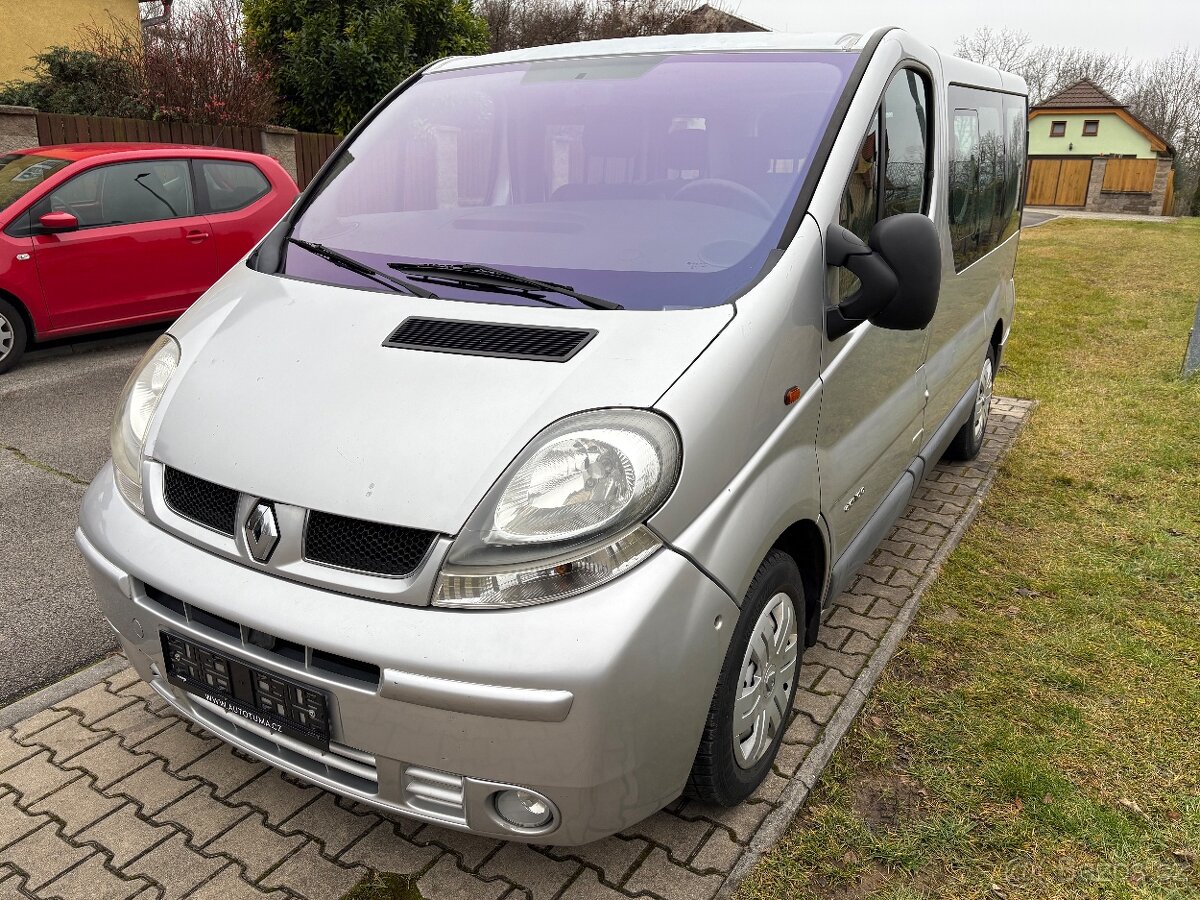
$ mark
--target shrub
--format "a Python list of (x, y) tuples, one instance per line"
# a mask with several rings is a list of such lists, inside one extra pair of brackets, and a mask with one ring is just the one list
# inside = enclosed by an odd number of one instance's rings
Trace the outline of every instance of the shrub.
[(92, 51), (56, 46), (36, 56), (34, 64), (29, 70), (33, 76), (30, 80), (10, 82), (0, 87), (0, 104), (29, 106), (45, 112), (66, 114), (143, 117), (148, 114), (148, 109), (137, 95), (137, 73), (127, 60), (105, 56)]
[(472, 54), (486, 51), (488, 45), (486, 24), (472, 11), (468, 0), (244, 0), (243, 7), (248, 44), (265, 62), (280, 103), (281, 123), (301, 130), (345, 133), (396, 84), (422, 65), (441, 56)]

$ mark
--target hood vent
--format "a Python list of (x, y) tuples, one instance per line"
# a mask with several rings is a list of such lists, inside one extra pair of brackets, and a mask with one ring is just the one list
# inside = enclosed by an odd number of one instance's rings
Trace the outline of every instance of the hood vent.
[(383, 342), (385, 347), (514, 359), (564, 362), (570, 359), (595, 336), (596, 330), (522, 325), (409, 317)]

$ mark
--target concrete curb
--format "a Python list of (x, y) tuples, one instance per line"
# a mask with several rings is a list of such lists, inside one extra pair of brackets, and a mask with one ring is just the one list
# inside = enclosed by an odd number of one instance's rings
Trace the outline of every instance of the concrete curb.
[[(784, 837), (828, 763), (865, 704), (869, 695), (891, 660), (914, 620), (924, 593), (937, 578), (942, 567), (978, 514), (999, 470), (1003, 456), (990, 469), (978, 488), (966, 512), (951, 530), (949, 537), (930, 562), (928, 569), (891, 625), (868, 663), (854, 681), (846, 697), (825, 727), (820, 741), (807, 756), (783, 793), (780, 804), (762, 823), (747, 849), (737, 861), (718, 891), (716, 898), (731, 898), (757, 862)], [(1028, 421), (1027, 416), (1018, 427), (1003, 455), (1008, 453)], [(1034, 400), (1030, 412), (1037, 408)]]
[(63, 679), (0, 708), (0, 730), (8, 727), (69, 697), (95, 685), (128, 666), (128, 662), (122, 654), (116, 653), (75, 672)]

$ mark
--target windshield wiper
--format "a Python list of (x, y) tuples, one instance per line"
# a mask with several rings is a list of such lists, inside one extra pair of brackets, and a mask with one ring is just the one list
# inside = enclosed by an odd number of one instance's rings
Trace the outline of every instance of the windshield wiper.
[[(452, 264), (425, 264), (392, 262), (388, 264), (389, 268), (422, 277), (502, 288), (523, 288), (529, 291), (544, 291), (568, 296), (593, 309), (619, 310), (624, 308), (621, 304), (576, 291), (571, 286), (553, 282), (537, 280), (490, 266), (466, 263)], [(545, 302), (553, 302), (540, 297), (534, 297)]]
[(322, 244), (310, 242), (290, 236), (288, 241), (317, 256), (333, 264), (346, 269), (395, 291), (427, 299), (439, 299), (436, 294), (424, 288), (410, 284), (385, 272), (345, 255)]

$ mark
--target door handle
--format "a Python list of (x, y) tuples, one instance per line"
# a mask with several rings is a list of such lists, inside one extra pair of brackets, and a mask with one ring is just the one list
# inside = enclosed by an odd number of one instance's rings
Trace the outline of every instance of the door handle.
[(185, 235), (186, 240), (193, 243), (199, 243), (205, 240), (210, 236), (208, 232), (194, 229), (188, 231)]

